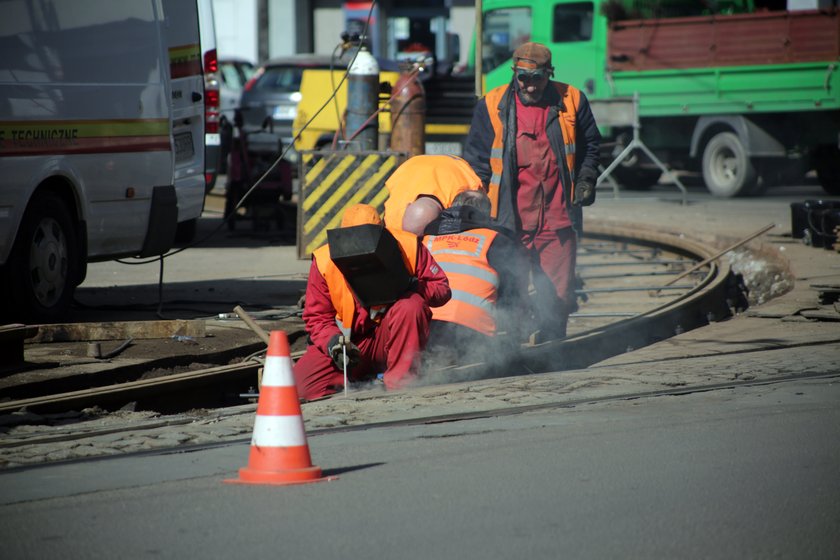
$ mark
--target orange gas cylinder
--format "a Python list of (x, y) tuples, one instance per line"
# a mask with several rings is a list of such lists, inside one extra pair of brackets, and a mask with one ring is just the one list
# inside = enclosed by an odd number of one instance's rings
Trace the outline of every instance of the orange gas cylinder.
[(390, 146), (391, 150), (409, 152), (409, 157), (425, 154), (425, 123), (426, 105), (424, 88), (417, 77), (416, 73), (402, 73), (394, 86), (395, 93), (391, 102), (391, 137)]

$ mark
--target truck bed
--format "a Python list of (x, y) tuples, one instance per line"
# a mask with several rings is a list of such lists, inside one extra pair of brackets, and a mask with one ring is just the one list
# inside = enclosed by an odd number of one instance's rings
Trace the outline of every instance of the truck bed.
[(824, 61), (837, 61), (840, 57), (840, 16), (837, 9), (816, 11), (773, 11), (741, 14), (641, 20), (629, 20), (614, 22), (610, 27), (608, 45), (608, 67), (613, 72), (781, 64)]

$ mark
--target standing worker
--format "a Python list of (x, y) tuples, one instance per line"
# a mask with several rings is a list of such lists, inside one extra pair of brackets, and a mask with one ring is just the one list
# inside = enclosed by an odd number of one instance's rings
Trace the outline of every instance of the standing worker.
[(479, 189), (483, 187), (481, 180), (466, 161), (460, 157), (449, 155), (417, 155), (407, 160), (398, 167), (385, 183), (389, 194), (385, 203), (384, 220), (388, 228), (402, 228), (403, 215), (408, 205), (423, 197), (429, 198), (429, 202), (434, 202), (438, 211), (449, 207), (457, 194), (462, 191)]
[[(426, 345), (432, 313), (430, 308), (442, 305), (450, 298), (451, 293), (445, 274), (415, 236), (397, 229), (388, 231), (396, 240), (404, 263), (411, 278), (410, 287), (388, 306), (364, 306), (351, 288), (349, 282), (334, 261), (328, 244), (314, 251), (307, 286), (303, 316), (310, 343), (302, 357), (295, 364), (293, 370), (300, 398), (310, 400), (329, 395), (341, 390), (344, 384), (345, 354), (349, 380), (372, 380), (377, 373), (384, 372), (383, 378), (386, 389), (400, 388), (410, 383), (417, 374), (419, 355)], [(376, 209), (364, 203), (347, 208), (342, 220), (341, 228), (370, 224), (382, 226)]]
[(465, 157), (487, 188), (492, 204), (492, 215), (499, 225), (517, 232), (530, 257), (533, 284), (536, 291), (535, 307), (539, 341), (565, 337), (568, 317), (577, 307), (575, 292), (575, 262), (577, 239), (582, 227), (582, 207), (594, 203), (599, 160), (600, 136), (587, 97), (572, 85), (549, 80), (554, 75), (550, 51), (544, 45), (530, 42), (517, 47), (513, 55), (513, 79), (511, 83), (493, 89), (477, 103), (465, 147)]

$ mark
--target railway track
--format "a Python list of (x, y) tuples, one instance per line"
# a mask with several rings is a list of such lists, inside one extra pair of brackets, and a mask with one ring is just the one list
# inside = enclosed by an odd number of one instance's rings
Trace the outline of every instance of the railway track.
[[(560, 340), (523, 345), (512, 359), (500, 364), (476, 363), (465, 364), (435, 373), (435, 379), (445, 381), (450, 374), (460, 380), (582, 368), (618, 354), (656, 342), (726, 317), (730, 314), (727, 298), (730, 270), (725, 263), (713, 261), (670, 285), (666, 284), (715, 254), (713, 249), (691, 240), (660, 233), (594, 225), (589, 227), (579, 247), (578, 270), (582, 283), (578, 290), (580, 309), (570, 319), (567, 338)], [(115, 410), (128, 402), (137, 402), (139, 407), (164, 412), (177, 412), (187, 408), (220, 406), (224, 403), (243, 404), (231, 397), (253, 389), (261, 363), (257, 360), (146, 379), (126, 380), (123, 376), (118, 383), (0, 401), (0, 414), (22, 410), (47, 413), (97, 406)], [(290, 336), (303, 336), (301, 331)]]

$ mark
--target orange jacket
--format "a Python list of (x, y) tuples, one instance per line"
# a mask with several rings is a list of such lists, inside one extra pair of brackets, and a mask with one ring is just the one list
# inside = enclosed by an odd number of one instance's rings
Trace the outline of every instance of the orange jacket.
[[(559, 82), (550, 82), (564, 102), (569, 102), (569, 110), (560, 113), (559, 121), (565, 149), (565, 157), (571, 180), (571, 186), (568, 199), (573, 201), (574, 195), (576, 136), (576, 114), (580, 101), (580, 91), (575, 87)], [(492, 144), (489, 162), (492, 173), (488, 186), (488, 194), (491, 200), (492, 207), (491, 214), (494, 218), (498, 217), (499, 191), (503, 168), (504, 128), (498, 111), (489, 111), (490, 121), (495, 135)], [(486, 94), (487, 108), (498, 107), (509, 85), (504, 85), (495, 88)]]
[(426, 235), (423, 242), (436, 261), (446, 273), (452, 292), (452, 297), (445, 305), (433, 309), (433, 319), (456, 323), (493, 337), (496, 331), (494, 312), (499, 284), (498, 274), (488, 263), (488, 251), (497, 235), (495, 230), (480, 228), (459, 233), (443, 235)]
[[(353, 324), (356, 307), (356, 302), (352, 290), (341, 272), (331, 259), (328, 245), (324, 245), (313, 252), (313, 257), (319, 271), (326, 281), (331, 301), (336, 311), (336, 319), (340, 326), (348, 333)], [(399, 244), (404, 262), (410, 275), (414, 276), (416, 272), (417, 260), (417, 237), (413, 234), (400, 230), (388, 228), (389, 232), (393, 235)]]
[(389, 194), (384, 206), (384, 219), (387, 227), (401, 229), (403, 217), (406, 207), (422, 195), (434, 196), (445, 208), (449, 207), (457, 194), (465, 190), (475, 190), (483, 188), (482, 182), (466, 161), (459, 157), (448, 155), (420, 155), (411, 158), (398, 167), (385, 183)]

